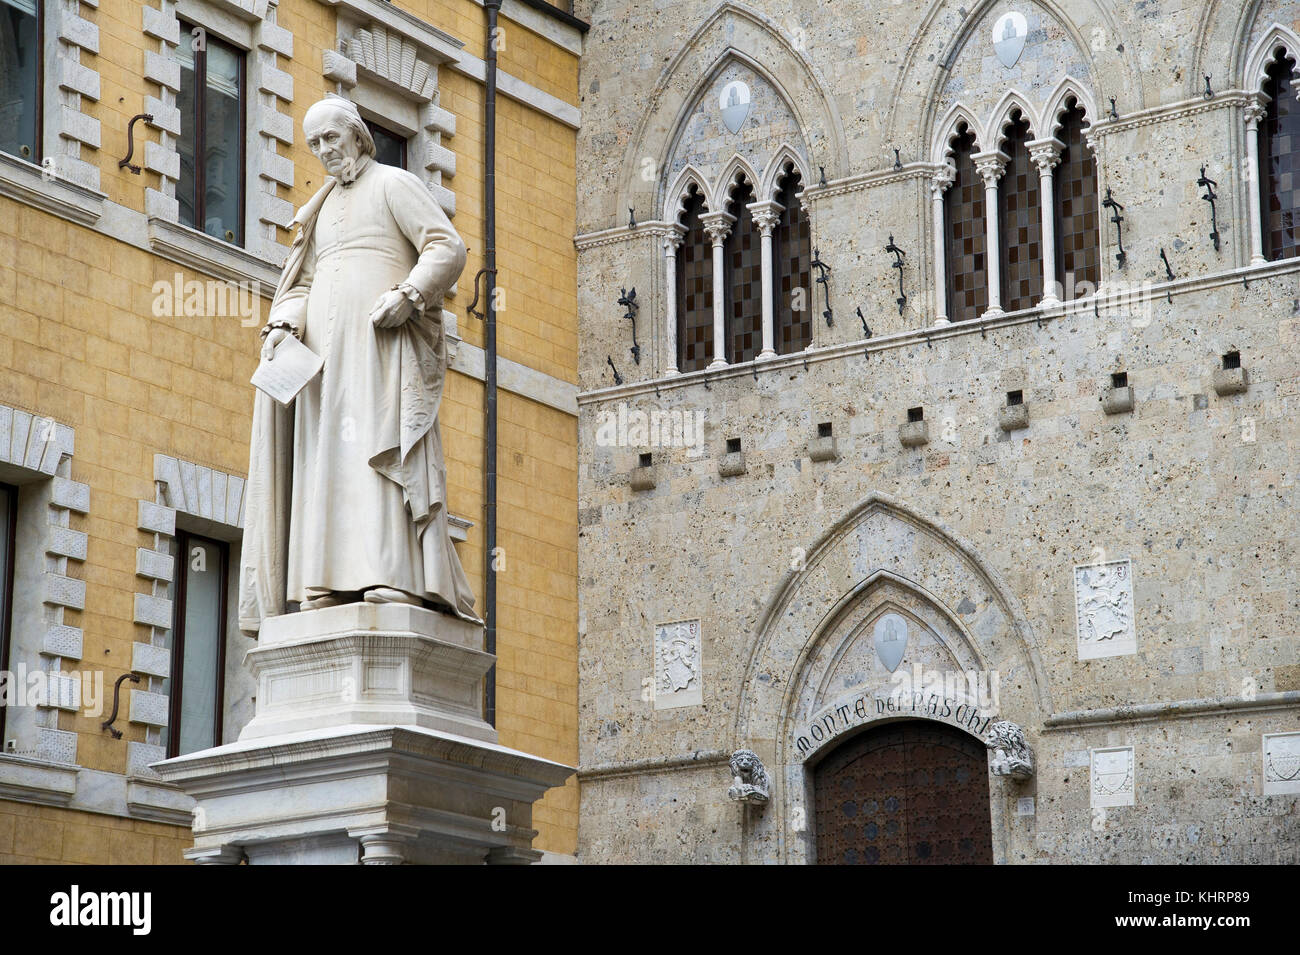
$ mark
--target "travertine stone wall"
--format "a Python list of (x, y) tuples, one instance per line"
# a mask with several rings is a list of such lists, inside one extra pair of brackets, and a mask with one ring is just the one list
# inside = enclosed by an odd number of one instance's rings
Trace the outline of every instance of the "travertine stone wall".
[[(1297, 3), (1147, 5), (913, 2), (827, 10), (765, 3), (679, 3), (659, 12), (642, 4), (593, 0), (578, 7), (594, 23), (581, 66), (585, 122), (579, 136), (579, 253), (580, 747), (583, 787), (580, 856), (585, 861), (806, 861), (814, 857), (806, 767), (790, 753), (796, 724), (855, 681), (889, 687), (855, 628), (892, 601), (928, 624), (911, 651), (930, 666), (998, 670), (1002, 716), (1023, 726), (1039, 765), (1031, 782), (990, 777), (995, 857), (1000, 861), (1297, 861), (1296, 796), (1263, 796), (1261, 734), (1300, 729), (1296, 489), (1300, 263), (1250, 268), (1243, 109), (1255, 87), (1242, 88), (1249, 50), (1275, 22), (1295, 28)], [(668, 131), (689, 125), (697, 86), (724, 74), (728, 61), (761, 61), (807, 134), (810, 166), (826, 166), (827, 186), (808, 185), (813, 241), (831, 268), (832, 327), (815, 290), (814, 348), (804, 353), (710, 373), (663, 378), (663, 225), (651, 220), (666, 181), (643, 182), (637, 161), (678, 150)], [(1125, 270), (1117, 269), (1115, 226), (1102, 219), (1103, 287), (1132, 297), (935, 329), (932, 293), (931, 149), (953, 104), (968, 105), (981, 133), (1013, 87), (1038, 114), (1067, 77), (1090, 98), (1101, 182), (1124, 206)], [(1122, 558), (1131, 561), (1137, 654), (1079, 661), (1073, 568)], [(701, 620), (704, 704), (657, 710), (647, 692), (656, 623)], [(1088, 749), (1134, 747), (1135, 806), (1091, 809)], [(704, 418), (699, 447), (660, 447), (643, 433), (608, 439), (621, 410)], [(725, 753), (753, 747), (773, 777), (772, 801), (760, 811), (728, 801)], [(991, 22), (1012, 8), (1030, 19), (1030, 46), (1012, 71), (992, 56)], [(636, 285), (642, 305), (637, 333), (652, 358), (631, 364), (629, 327), (615, 303), (619, 287)], [(1244, 394), (1218, 395), (1213, 378), (1229, 351), (1239, 351), (1249, 384)], [(1134, 411), (1107, 415), (1101, 401), (1119, 371), (1134, 388)], [(1219, 185), (1217, 253), (1197, 180), (1202, 164)], [(930, 442), (904, 448), (898, 430), (910, 408), (923, 407)], [(1029, 427), (1005, 432), (998, 419), (1011, 390), (1023, 391)], [(821, 423), (832, 424), (838, 459), (814, 462), (807, 451)], [(903, 314), (885, 245), (890, 235), (906, 251)], [(655, 487), (634, 492), (629, 478), (642, 453), (653, 452)], [(746, 470), (729, 478), (718, 473), (728, 439), (740, 439)], [(951, 632), (967, 650), (940, 652), (931, 636)], [(632, 31), (645, 55), (629, 59), (619, 38)], [(1170, 705), (1160, 718), (1124, 711), (1153, 702)], [(626, 384), (616, 388), (605, 357), (612, 355)], [(859, 305), (875, 335), (863, 343)], [(1177, 279), (1169, 284), (1159, 250), (1164, 249)], [(628, 204), (643, 224), (626, 229)]]

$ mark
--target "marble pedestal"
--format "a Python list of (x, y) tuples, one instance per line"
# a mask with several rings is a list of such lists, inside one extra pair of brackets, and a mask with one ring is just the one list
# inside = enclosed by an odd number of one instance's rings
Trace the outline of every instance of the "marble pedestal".
[(248, 660), (257, 682), (255, 715), (234, 743), (158, 763), (152, 768), (195, 799), (194, 846), (185, 855), (198, 863), (269, 864), (530, 863), (542, 855), (532, 848), (532, 803), (572, 774), (572, 768), (500, 746), (482, 711), (482, 682), (495, 657), (483, 651), (483, 628), (437, 612), (406, 606), (356, 603), (267, 619)]

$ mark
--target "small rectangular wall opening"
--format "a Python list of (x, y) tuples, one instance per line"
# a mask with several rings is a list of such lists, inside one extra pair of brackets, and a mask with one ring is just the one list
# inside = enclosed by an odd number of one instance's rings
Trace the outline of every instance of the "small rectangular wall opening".
[(1007, 391), (1007, 406), (1010, 407), (1017, 406), (1023, 404), (1023, 392), (1020, 390)]
[(817, 431), (819, 438), (827, 438), (832, 436), (833, 429), (831, 422), (826, 422), (818, 424)]
[(1224, 354), (1222, 358), (1222, 366), (1225, 370), (1241, 368), (1241, 360), (1239, 351), (1233, 350)]
[(907, 418), (908, 422), (919, 422), (923, 420), (924, 413), (922, 407), (914, 407), (907, 410)]
[(653, 462), (653, 457), (652, 453), (641, 453), (639, 456), (639, 467), (651, 467)]
[(1119, 389), (1128, 386), (1128, 378), (1127, 373), (1123, 372), (1112, 373), (1111, 377), (1112, 387)]
[(727, 453), (736, 453), (741, 451), (741, 439), (737, 438), (728, 438), (726, 441), (726, 449)]

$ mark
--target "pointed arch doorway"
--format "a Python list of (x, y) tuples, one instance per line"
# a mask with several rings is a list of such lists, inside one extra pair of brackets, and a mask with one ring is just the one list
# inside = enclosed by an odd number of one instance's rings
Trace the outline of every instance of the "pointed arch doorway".
[(818, 763), (813, 772), (816, 854), (818, 864), (990, 864), (994, 862), (986, 747), (979, 740), (957, 728), (933, 721), (920, 719), (885, 723), (848, 738)]

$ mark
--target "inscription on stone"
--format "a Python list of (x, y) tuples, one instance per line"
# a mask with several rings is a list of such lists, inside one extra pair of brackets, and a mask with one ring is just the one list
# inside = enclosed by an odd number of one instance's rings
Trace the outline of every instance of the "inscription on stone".
[(1131, 562), (1127, 559), (1090, 565), (1076, 566), (1075, 571), (1076, 616), (1078, 659), (1085, 660), (1135, 654), (1137, 647), (1134, 623)]
[(972, 702), (934, 692), (863, 691), (849, 694), (821, 709), (794, 734), (795, 755), (801, 760), (821, 748), (823, 744), (853, 728), (877, 720), (913, 716), (932, 719), (954, 725), (982, 739), (987, 745), (995, 742), (991, 728), (996, 715)]
[(654, 657), (655, 663), (655, 685), (654, 702), (655, 710), (702, 704), (702, 653), (700, 620), (689, 620), (657, 625), (655, 632)]
[(1135, 805), (1134, 752), (1132, 747), (1103, 748), (1090, 750), (1091, 769), (1090, 778), (1091, 799), (1090, 804), (1092, 808)]
[(1291, 733), (1267, 734), (1263, 735), (1263, 764), (1264, 772), (1263, 795), (1279, 795), (1300, 793), (1300, 731)]

